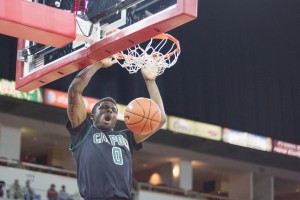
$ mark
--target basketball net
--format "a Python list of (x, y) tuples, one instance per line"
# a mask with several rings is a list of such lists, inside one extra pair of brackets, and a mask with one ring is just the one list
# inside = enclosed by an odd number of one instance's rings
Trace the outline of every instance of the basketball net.
[(164, 33), (159, 35), (152, 38), (146, 42), (127, 49), (116, 54), (114, 56), (119, 64), (129, 72), (130, 74), (135, 73), (142, 68), (147, 68), (156, 76), (160, 75), (164, 73), (165, 69), (172, 67), (176, 63), (181, 51), (179, 41), (171, 35)]

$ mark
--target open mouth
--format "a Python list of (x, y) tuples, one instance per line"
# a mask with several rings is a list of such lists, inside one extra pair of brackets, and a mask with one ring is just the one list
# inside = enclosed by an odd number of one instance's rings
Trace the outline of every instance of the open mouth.
[(112, 117), (110, 115), (106, 115), (104, 119), (104, 120), (108, 122), (109, 121), (111, 121)]

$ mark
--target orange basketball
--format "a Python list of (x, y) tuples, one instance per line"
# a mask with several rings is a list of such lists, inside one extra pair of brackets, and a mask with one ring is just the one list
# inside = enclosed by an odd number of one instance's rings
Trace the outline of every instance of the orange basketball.
[(161, 112), (157, 104), (152, 100), (148, 98), (146, 98), (140, 97), (142, 98), (137, 98), (131, 101), (127, 106), (124, 113), (124, 120), (126, 125), (128, 129), (132, 131), (133, 133), (138, 134), (146, 135), (157, 129), (159, 127), (161, 119)]

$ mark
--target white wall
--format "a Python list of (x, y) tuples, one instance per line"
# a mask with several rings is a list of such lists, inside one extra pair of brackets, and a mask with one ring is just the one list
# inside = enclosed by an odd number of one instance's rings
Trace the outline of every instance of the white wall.
[(228, 191), (230, 200), (231, 199), (238, 200), (252, 200), (253, 198), (253, 173), (251, 172), (248, 172), (244, 173), (237, 173), (230, 176), (229, 185), (229, 191)]
[(14, 159), (19, 160), (20, 158), (21, 137), (21, 133), (19, 128), (15, 127), (6, 126), (2, 124), (0, 124), (0, 156), (5, 157), (9, 159)]
[(254, 174), (254, 199), (257, 200), (274, 200), (274, 177), (270, 176), (265, 176), (261, 174)]
[(46, 200), (46, 193), (52, 183), (56, 185), (56, 190), (59, 191), (62, 185), (65, 185), (66, 187), (67, 192), (72, 195), (78, 193), (77, 182), (76, 178), (67, 177), (56, 175), (55, 175), (44, 173), (22, 169), (0, 166), (0, 180), (1, 180), (5, 181), (6, 185), (5, 189), (8, 189), (15, 179), (18, 179), (21, 186), (22, 187), (26, 186), (25, 185), (26, 180), (30, 180), (32, 188), (34, 188), (36, 193), (40, 195), (41, 195), (42, 200)]

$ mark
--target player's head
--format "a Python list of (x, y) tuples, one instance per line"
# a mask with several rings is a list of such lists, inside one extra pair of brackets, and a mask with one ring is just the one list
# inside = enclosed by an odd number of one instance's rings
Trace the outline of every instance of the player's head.
[(92, 110), (91, 118), (93, 121), (94, 126), (95, 126), (102, 130), (114, 130), (112, 129), (116, 126), (118, 110), (116, 102), (113, 98), (109, 97), (105, 97), (95, 104)]

